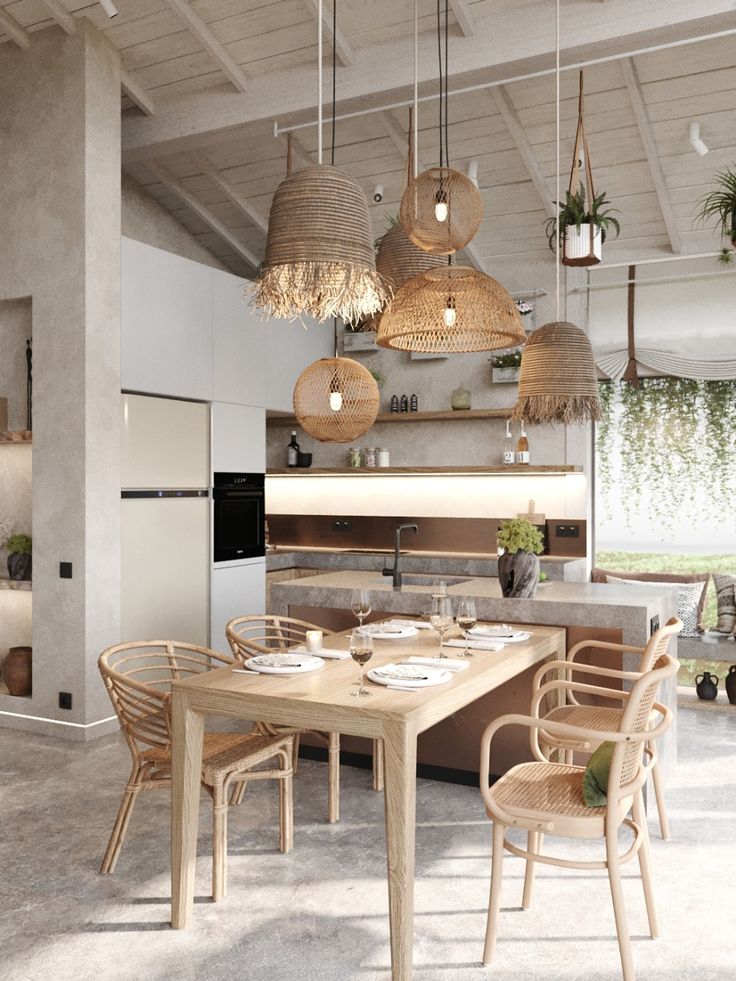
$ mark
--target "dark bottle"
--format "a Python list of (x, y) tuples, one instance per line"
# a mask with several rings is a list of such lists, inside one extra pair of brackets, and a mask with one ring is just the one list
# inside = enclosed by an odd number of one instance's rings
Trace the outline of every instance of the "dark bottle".
[(725, 686), (728, 698), (730, 704), (736, 704), (736, 664), (732, 664), (729, 669), (728, 675), (726, 677), (725, 682)]
[(410, 412), (418, 412), (418, 398), (416, 394), (412, 394), (410, 398)]
[(715, 676), (706, 671), (696, 677), (696, 690), (698, 697), (702, 700), (714, 700), (717, 696), (717, 687), (719, 679)]
[(299, 451), (300, 453), (300, 448), (296, 438), (296, 431), (292, 431), (291, 435), (291, 439), (287, 447), (287, 467), (296, 467)]
[(405, 394), (400, 397), (400, 412), (404, 413), (409, 411), (408, 410), (409, 405), (407, 396)]
[(399, 413), (399, 400), (397, 396), (393, 395), (390, 401), (390, 411), (393, 413)]

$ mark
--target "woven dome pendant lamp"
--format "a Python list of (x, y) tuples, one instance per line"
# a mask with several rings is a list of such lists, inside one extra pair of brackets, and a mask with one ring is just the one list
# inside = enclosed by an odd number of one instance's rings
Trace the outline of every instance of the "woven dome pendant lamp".
[(352, 359), (337, 357), (320, 359), (309, 365), (299, 377), (294, 388), (293, 399), (294, 410), (299, 423), (304, 430), (320, 442), (346, 443), (358, 438), (370, 429), (377, 417), (380, 401), (379, 391), (376, 381), (365, 367)]
[[(514, 419), (538, 424), (556, 422), (567, 424), (587, 422), (601, 418), (595, 362), (592, 347), (586, 333), (577, 326), (561, 319), (560, 242), (556, 235), (555, 261), (556, 283), (556, 320), (541, 327), (527, 340), (522, 353), (518, 397), (513, 414)], [(556, 164), (557, 200), (560, 200), (560, 0), (556, 0)]]
[(391, 304), (383, 314), (378, 327), (377, 342), (379, 346), (401, 350), (429, 353), (461, 353), (502, 349), (524, 343), (525, 332), (514, 300), (501, 284), (485, 274), (469, 267), (457, 266), (445, 266), (432, 269), (412, 278), (397, 291)]
[[(253, 304), (267, 315), (294, 320), (305, 313), (320, 322), (337, 316), (350, 324), (378, 312), (385, 305), (389, 295), (376, 269), (367, 198), (359, 184), (349, 175), (322, 161), (322, 0), (319, 0), (318, 32), (318, 164), (290, 174), (290, 158), (287, 164), (287, 176), (275, 192), (270, 211), (265, 256), (253, 289)], [(333, 100), (333, 163), (334, 159), (334, 104)], [(333, 54), (333, 94), (335, 76)]]
[[(439, 166), (430, 168), (417, 176), (416, 155), (414, 157), (413, 178), (409, 180), (400, 204), (400, 221), (407, 235), (418, 248), (437, 255), (450, 255), (463, 248), (477, 233), (483, 216), (483, 205), (479, 190), (467, 176), (449, 166), (449, 153), (447, 145), (448, 17), (448, 0), (444, 0), (444, 68), (442, 57), (441, 1), (437, 0), (437, 28), (440, 94), (439, 101), (439, 129), (440, 143)], [(415, 3), (415, 120), (417, 112), (417, 9)]]

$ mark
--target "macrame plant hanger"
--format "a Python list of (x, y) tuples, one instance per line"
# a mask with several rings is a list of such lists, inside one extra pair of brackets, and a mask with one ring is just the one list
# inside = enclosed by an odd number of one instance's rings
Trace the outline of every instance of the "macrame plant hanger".
[(622, 379), (634, 388), (639, 388), (639, 383), (635, 345), (635, 322), (634, 318), (635, 308), (635, 282), (636, 266), (631, 264), (628, 268), (628, 288), (627, 321), (628, 361)]
[[(595, 191), (589, 147), (584, 122), (584, 77), (582, 69), (579, 74), (579, 88), (578, 121), (568, 191), (570, 195), (576, 195), (582, 186), (587, 206), (590, 210), (595, 199)], [(565, 265), (582, 267), (594, 265), (601, 261), (595, 250), (595, 242), (597, 226), (591, 222), (588, 227), (588, 253), (571, 255), (565, 235), (562, 261)]]

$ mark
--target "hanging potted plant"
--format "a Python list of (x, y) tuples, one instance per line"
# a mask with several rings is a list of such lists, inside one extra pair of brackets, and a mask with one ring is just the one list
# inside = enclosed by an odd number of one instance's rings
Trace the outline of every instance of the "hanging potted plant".
[(8, 553), (7, 564), (10, 580), (32, 580), (32, 537), (25, 534), (13, 534), (4, 543)]
[(716, 174), (714, 178), (715, 188), (701, 198), (698, 206), (697, 219), (704, 223), (715, 217), (718, 219), (718, 226), (723, 236), (729, 238), (732, 245), (736, 247), (736, 169), (727, 169)]
[(505, 550), (498, 557), (498, 576), (503, 596), (517, 598), (533, 598), (536, 593), (539, 581), (540, 565), (538, 556), (543, 550), (543, 541), (541, 532), (526, 517), (504, 520), (500, 525), (497, 537), (498, 548)]
[(498, 355), (490, 359), (492, 368), (492, 383), (509, 383), (518, 382), (519, 378), (521, 361), (521, 348)]
[(602, 259), (602, 246), (608, 235), (613, 231), (617, 237), (620, 231), (619, 221), (612, 215), (612, 209), (603, 207), (608, 204), (605, 191), (593, 197), (589, 209), (587, 205), (585, 187), (581, 184), (576, 192), (566, 191), (566, 201), (560, 204), (559, 215), (547, 219), (546, 228), (550, 249), (555, 250), (555, 236), (559, 234), (563, 264), (574, 266), (585, 266), (597, 264)]

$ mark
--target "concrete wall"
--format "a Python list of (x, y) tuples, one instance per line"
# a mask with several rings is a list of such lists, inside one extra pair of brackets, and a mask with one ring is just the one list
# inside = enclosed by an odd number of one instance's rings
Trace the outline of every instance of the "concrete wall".
[[(3, 257), (0, 263), (0, 301), (32, 298), (34, 353), (33, 529), (34, 539), (33, 625), (34, 675), (32, 699), (0, 698), (0, 722), (76, 737), (97, 731), (85, 727), (112, 713), (94, 663), (101, 649), (119, 638), (119, 486), (120, 148), (119, 55), (89, 22), (81, 22), (71, 38), (56, 28), (34, 34), (28, 51), (4, 44), (0, 89), (0, 129), (3, 133), (3, 180), (0, 194)], [(73, 711), (58, 709), (59, 689), (73, 693)], [(73, 562), (73, 579), (59, 578), (59, 561)], [(67, 723), (60, 727), (7, 714), (18, 713)]]
[(132, 178), (123, 173), (121, 186), (122, 206), (122, 235), (221, 270), (230, 271), (219, 259), (197, 241), (195, 237)]

